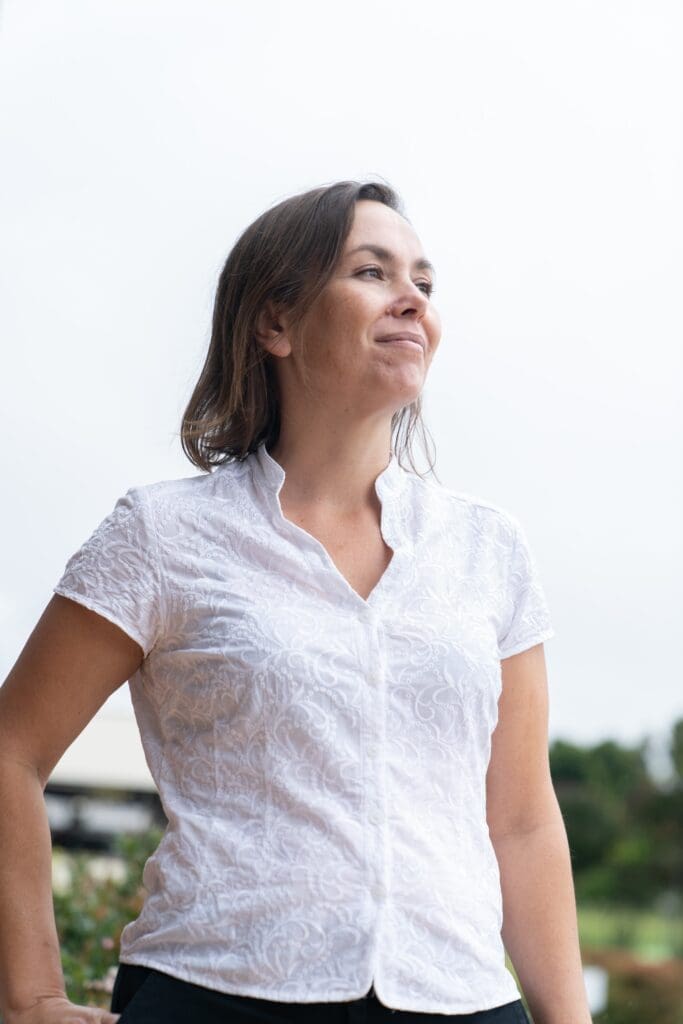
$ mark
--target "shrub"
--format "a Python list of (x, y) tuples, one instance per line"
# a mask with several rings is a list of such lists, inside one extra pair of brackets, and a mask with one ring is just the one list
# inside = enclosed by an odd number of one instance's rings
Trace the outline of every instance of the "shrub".
[(601, 966), (607, 970), (609, 975), (608, 1005), (604, 1011), (594, 1016), (594, 1024), (643, 1024), (649, 1022), (660, 1024), (683, 1024), (683, 960), (677, 958), (648, 964), (626, 950), (583, 948), (582, 955), (584, 963)]
[(117, 965), (121, 932), (126, 925), (138, 916), (144, 900), (142, 873), (146, 861), (158, 845), (163, 831), (156, 829), (142, 835), (118, 837), (115, 844), (115, 853), (122, 869), (107, 876), (93, 870), (93, 856), (85, 852), (74, 853), (55, 850), (55, 855), (64, 857), (70, 879), (68, 884), (53, 889), (53, 901), (62, 957), (62, 964), (68, 997), (75, 1003), (109, 1008), (111, 989)]

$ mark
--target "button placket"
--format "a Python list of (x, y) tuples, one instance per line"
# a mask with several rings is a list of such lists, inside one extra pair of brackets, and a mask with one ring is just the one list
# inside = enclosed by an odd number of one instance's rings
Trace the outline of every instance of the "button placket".
[(365, 784), (365, 817), (369, 858), (368, 867), (369, 871), (370, 893), (375, 903), (383, 903), (387, 895), (386, 872), (386, 790), (385, 767), (382, 755), (384, 746), (386, 722), (386, 685), (381, 644), (381, 626), (379, 617), (374, 609), (367, 608), (364, 615), (367, 630), (368, 670), (366, 675), (364, 740), (363, 744)]

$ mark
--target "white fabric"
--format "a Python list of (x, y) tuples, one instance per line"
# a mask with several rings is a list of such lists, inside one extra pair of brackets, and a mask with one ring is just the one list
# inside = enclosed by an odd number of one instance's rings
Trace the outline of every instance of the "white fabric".
[(144, 750), (170, 824), (143, 872), (146, 900), (140, 916), (123, 931), (120, 958), (223, 992), (283, 1001), (318, 1002), (358, 999), (374, 984), (379, 999), (391, 1008), (434, 1013), (471, 1013), (520, 998), (501, 942), (502, 906), (498, 865), (486, 825), (485, 780), (501, 685), (500, 660), (555, 635), (534, 561), (518, 519), (496, 506), (404, 471), (393, 454), (374, 485), (382, 507), (382, 533), (395, 555), (367, 602), (350, 587), (318, 540), (283, 516), (278, 497), (285, 472), (262, 445), (241, 462), (227, 463), (207, 474), (131, 488), (68, 563), (55, 591), (87, 606), (118, 625), (139, 643), (147, 657), (129, 683)]

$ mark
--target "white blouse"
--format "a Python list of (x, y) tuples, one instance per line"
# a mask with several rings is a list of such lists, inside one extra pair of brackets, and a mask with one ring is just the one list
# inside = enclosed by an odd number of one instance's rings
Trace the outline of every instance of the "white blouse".
[(423, 479), (399, 466), (395, 453), (376, 480), (383, 537), (395, 554), (367, 601), (351, 588), (319, 541), (283, 516), (278, 495), (286, 474), (262, 444), (243, 461), (226, 463), (209, 473), (130, 488), (68, 563), (55, 591), (105, 616), (138, 642), (146, 656), (129, 685), (146, 758), (169, 822), (162, 840), (144, 867), (145, 904), (122, 934), (120, 962), (143, 965), (222, 992), (296, 1003), (361, 999), (373, 983), (379, 1000), (393, 1009), (452, 1014), (482, 1011), (520, 998), (505, 961), (499, 869), (486, 822), (485, 780), (501, 685), (501, 660), (555, 635), (533, 557), (518, 519), (496, 506)]

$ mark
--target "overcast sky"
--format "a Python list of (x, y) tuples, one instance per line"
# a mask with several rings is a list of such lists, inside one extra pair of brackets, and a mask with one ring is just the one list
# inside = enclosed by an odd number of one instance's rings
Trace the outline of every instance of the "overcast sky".
[[(198, 473), (180, 452), (179, 421), (204, 358), (216, 277), (237, 235), (266, 208), (287, 195), (336, 180), (380, 175), (396, 187), (438, 275), (434, 301), (442, 317), (443, 336), (425, 388), (425, 419), (436, 444), (438, 478), (447, 486), (501, 505), (522, 520), (538, 563), (557, 634), (545, 644), (549, 676), (551, 736), (590, 742), (609, 736), (628, 742), (666, 733), (683, 710), (681, 670), (683, 461), (681, 412), (683, 235), (683, 8), (678, 1), (535, 3), (350, 0), (329, 8), (319, 2), (115, 0), (11, 0), (2, 7), (0, 35), (1, 317), (2, 541), (0, 675), (9, 671), (70, 556), (129, 486)], [(126, 686), (110, 702), (128, 701)]]

